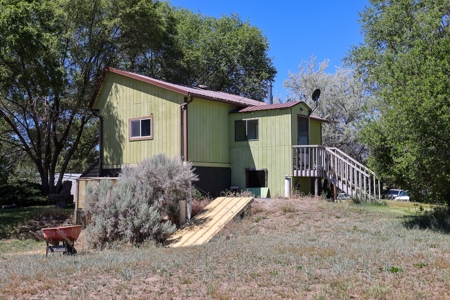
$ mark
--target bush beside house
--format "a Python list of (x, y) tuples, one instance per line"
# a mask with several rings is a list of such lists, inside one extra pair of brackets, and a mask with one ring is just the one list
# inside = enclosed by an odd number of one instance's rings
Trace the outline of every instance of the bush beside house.
[(176, 230), (176, 222), (179, 212), (178, 200), (187, 199), (191, 189), (191, 182), (198, 180), (190, 164), (184, 164), (179, 157), (171, 159), (162, 153), (150, 158), (146, 158), (134, 168), (128, 167), (123, 169), (116, 184), (109, 180), (103, 180), (87, 185), (84, 210), (91, 215), (91, 222), (87, 227), (87, 239), (91, 247), (102, 247), (113, 241), (118, 240), (134, 244), (149, 240), (163, 241)]

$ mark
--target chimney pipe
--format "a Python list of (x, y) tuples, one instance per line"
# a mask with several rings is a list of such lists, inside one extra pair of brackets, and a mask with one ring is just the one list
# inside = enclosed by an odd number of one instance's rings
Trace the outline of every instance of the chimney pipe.
[(269, 82), (268, 85), (268, 102), (269, 104), (273, 104), (272, 88), (272, 82)]

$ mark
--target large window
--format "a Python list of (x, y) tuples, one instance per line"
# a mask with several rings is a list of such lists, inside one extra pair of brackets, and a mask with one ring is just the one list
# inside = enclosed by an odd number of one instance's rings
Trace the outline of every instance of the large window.
[(129, 140), (138, 140), (153, 139), (153, 119), (154, 118), (151, 116), (146, 117), (129, 119)]
[(235, 141), (259, 140), (258, 139), (258, 119), (252, 119), (248, 120), (239, 120), (235, 121)]

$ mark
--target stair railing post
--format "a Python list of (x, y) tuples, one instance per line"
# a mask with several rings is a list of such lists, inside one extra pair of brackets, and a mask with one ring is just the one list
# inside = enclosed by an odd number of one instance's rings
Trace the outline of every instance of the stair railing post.
[(374, 199), (376, 199), (376, 182), (375, 173), (373, 176), (373, 182), (374, 186), (373, 184), (374, 190)]
[(381, 184), (379, 179), (378, 182), (378, 199), (381, 200), (381, 185), (380, 187)]

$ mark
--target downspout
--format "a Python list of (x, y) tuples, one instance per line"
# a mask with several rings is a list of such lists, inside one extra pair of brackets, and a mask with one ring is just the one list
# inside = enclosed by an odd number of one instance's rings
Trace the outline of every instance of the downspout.
[(183, 161), (188, 161), (188, 104), (192, 102), (194, 97), (190, 96), (190, 101), (188, 99), (189, 97), (184, 97), (184, 101), (185, 102), (180, 105), (182, 122), (180, 122), (180, 129), (181, 135), (180, 133), (181, 149), (181, 155), (183, 159)]
[(103, 149), (103, 125), (104, 121), (102, 116), (100, 115), (98, 110), (93, 110), (94, 117), (95, 116), (99, 118), (100, 125), (99, 126), (99, 153), (100, 151), (99, 160), (99, 166), (98, 177), (100, 177), (102, 176), (103, 164), (103, 154), (104, 156)]
[[(193, 97), (188, 93), (188, 97), (184, 97), (184, 102), (180, 106), (181, 113), (180, 115), (181, 119), (180, 126), (180, 148), (182, 158), (184, 162), (188, 162), (188, 104), (193, 101)], [(181, 226), (190, 220), (191, 216), (192, 204), (192, 196), (190, 192), (189, 192), (186, 200), (180, 200), (179, 203), (180, 211), (179, 209), (180, 215), (180, 226)], [(187, 99), (190, 98), (190, 100)]]

